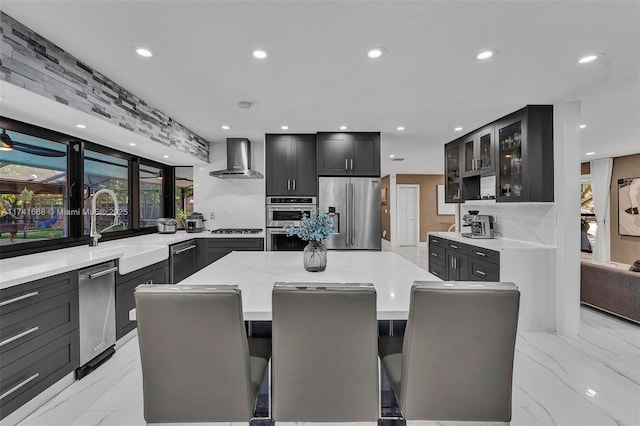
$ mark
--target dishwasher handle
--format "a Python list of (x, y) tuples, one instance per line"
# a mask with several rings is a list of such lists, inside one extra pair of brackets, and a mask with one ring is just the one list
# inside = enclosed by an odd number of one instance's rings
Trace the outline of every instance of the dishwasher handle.
[(118, 269), (117, 265), (116, 267), (112, 267), (95, 273), (89, 274), (89, 279), (93, 279), (109, 274), (118, 270)]
[(176, 250), (171, 254), (176, 255), (177, 255), (182, 253), (193, 249), (197, 247), (195, 244), (190, 246)]

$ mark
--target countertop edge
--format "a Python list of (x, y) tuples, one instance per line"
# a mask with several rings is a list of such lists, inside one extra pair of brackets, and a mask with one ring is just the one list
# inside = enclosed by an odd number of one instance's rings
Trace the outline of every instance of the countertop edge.
[(438, 236), (438, 237), (456, 241), (465, 244), (497, 251), (514, 250), (556, 250), (555, 246), (504, 238), (482, 239), (476, 239), (464, 237), (459, 232), (429, 232), (428, 235)]

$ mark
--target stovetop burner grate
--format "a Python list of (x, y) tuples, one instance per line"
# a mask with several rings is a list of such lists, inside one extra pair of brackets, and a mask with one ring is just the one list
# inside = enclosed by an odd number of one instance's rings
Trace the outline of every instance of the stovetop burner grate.
[(251, 228), (222, 228), (220, 229), (212, 230), (211, 233), (216, 234), (256, 234), (260, 233), (263, 229)]

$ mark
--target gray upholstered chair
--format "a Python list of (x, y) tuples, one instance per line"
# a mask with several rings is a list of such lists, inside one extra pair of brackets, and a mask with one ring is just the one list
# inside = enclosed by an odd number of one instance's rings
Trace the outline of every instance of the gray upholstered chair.
[(136, 312), (143, 378), (144, 418), (149, 423), (227, 422), (248, 422), (252, 416), (258, 392), (266, 371), (271, 350), (270, 339), (248, 339), (243, 319), (240, 289), (235, 286), (207, 286), (195, 287), (160, 285), (142, 285), (135, 289)]
[(416, 282), (411, 289), (409, 316), (404, 337), (381, 337), (379, 343), (380, 357), (404, 417), (409, 420), (510, 422), (511, 416), (512, 376), (520, 293), (513, 283), (445, 282)]
[(325, 422), (376, 421), (379, 414), (376, 302), (376, 292), (371, 284), (342, 284), (276, 283), (273, 290), (272, 416), (275, 421), (290, 422)]

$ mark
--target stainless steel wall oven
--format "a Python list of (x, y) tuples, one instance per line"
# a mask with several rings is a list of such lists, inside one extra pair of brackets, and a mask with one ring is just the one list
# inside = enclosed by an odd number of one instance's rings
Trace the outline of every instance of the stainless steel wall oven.
[(294, 236), (289, 237), (286, 232), (282, 229), (284, 225), (291, 224), (298, 227), (304, 214), (310, 217), (316, 207), (317, 197), (267, 197), (266, 202), (266, 209), (267, 215), (266, 222), (267, 226), (266, 233), (266, 251), (302, 251), (308, 243)]

